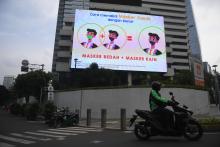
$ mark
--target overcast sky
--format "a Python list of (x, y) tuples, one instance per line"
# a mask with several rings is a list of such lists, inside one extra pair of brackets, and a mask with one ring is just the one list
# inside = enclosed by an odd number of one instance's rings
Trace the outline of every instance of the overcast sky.
[[(58, 0), (0, 0), (0, 69), (0, 84), (2, 84), (3, 77), (6, 75), (16, 75), (20, 73), (21, 60), (28, 59), (32, 63), (41, 64), (45, 64), (46, 71), (51, 71), (52, 59), (54, 44), (56, 26), (56, 22), (58, 9)], [(220, 16), (219, 18), (220, 10), (220, 0), (192, 0), (196, 23), (198, 31), (202, 53), (203, 61), (207, 61), (211, 65), (216, 64), (220, 66), (220, 51), (219, 45), (220, 41)], [(220, 72), (220, 67), (216, 69)]]

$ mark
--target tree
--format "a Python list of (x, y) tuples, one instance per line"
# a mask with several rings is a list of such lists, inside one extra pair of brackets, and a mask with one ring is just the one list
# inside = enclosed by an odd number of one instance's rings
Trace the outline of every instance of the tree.
[(10, 98), (10, 94), (8, 90), (2, 85), (0, 85), (0, 105), (4, 105)]
[(40, 70), (36, 71), (32, 71), (25, 74), (21, 74), (16, 78), (14, 87), (19, 97), (25, 97), (28, 104), (29, 100), (29, 97), (32, 96), (37, 97), (35, 98), (39, 99), (41, 94), (42, 94), (42, 89), (47, 86), (48, 81), (51, 79), (52, 79), (52, 75), (50, 73), (46, 73)]
[(192, 72), (191, 71), (183, 70), (178, 72), (177, 72), (174, 77), (174, 83), (180, 85), (194, 85), (194, 77)]

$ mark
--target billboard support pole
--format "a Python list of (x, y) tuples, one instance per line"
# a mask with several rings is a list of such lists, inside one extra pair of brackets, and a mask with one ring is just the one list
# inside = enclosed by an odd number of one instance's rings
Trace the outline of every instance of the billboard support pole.
[(130, 72), (128, 72), (128, 86), (132, 86), (132, 73)]

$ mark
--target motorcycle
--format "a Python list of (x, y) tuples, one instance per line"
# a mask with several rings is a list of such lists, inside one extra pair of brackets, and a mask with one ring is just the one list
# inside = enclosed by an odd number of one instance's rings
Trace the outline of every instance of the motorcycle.
[[(153, 114), (152, 113), (152, 112), (144, 110), (140, 110), (136, 109), (135, 112), (138, 115), (133, 115), (133, 118), (130, 119), (130, 127), (135, 123), (134, 130), (135, 135), (138, 139), (142, 140), (146, 140), (150, 138), (152, 136), (157, 136), (159, 135), (164, 136), (168, 136), (179, 137), (183, 136), (187, 139), (191, 141), (195, 141), (200, 139), (203, 135), (203, 129), (197, 120), (192, 117), (193, 113), (192, 111), (188, 110), (188, 107), (184, 105), (182, 107), (174, 98), (174, 96), (172, 92), (168, 93), (171, 95), (171, 99), (173, 103), (171, 106), (173, 108), (173, 112), (174, 124), (171, 131), (165, 128), (164, 128), (158, 119), (160, 117)], [(138, 117), (139, 117), (144, 120), (135, 122)]]
[(66, 108), (63, 108), (59, 109), (58, 107), (58, 111), (54, 113), (54, 114), (51, 118), (48, 123), (49, 126), (52, 127), (56, 128), (61, 127), (76, 126), (79, 122), (79, 115), (77, 113), (69, 112), (70, 111)]

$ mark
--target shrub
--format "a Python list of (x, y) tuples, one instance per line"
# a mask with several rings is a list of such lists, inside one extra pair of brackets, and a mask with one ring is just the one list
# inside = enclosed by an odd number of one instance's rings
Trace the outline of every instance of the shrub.
[(210, 118), (199, 119), (199, 122), (204, 125), (211, 125), (220, 124), (220, 119), (214, 117), (210, 117)]
[(57, 107), (53, 104), (55, 103), (49, 102), (45, 104), (44, 108), (44, 112), (43, 112), (45, 119), (45, 120), (49, 120), (53, 115), (53, 113), (56, 111)]
[(10, 110), (11, 114), (18, 115), (21, 113), (21, 105), (17, 103), (13, 103), (10, 107)]
[(25, 108), (25, 113), (28, 120), (36, 120), (38, 114), (40, 109), (40, 107), (38, 103), (34, 103), (32, 104), (27, 104), (27, 106)]
[(20, 111), (21, 115), (22, 116), (26, 116), (26, 110), (27, 104), (23, 104), (22, 106), (21, 104), (21, 113)]

